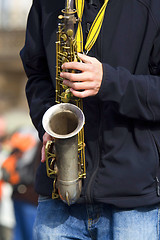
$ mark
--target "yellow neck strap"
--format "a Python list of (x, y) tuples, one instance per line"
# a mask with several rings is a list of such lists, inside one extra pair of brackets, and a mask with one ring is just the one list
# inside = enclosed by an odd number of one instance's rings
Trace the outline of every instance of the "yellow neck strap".
[[(96, 41), (100, 32), (103, 21), (106, 8), (109, 1), (110, 0), (105, 0), (103, 5), (99, 11), (93, 23), (92, 24), (88, 34), (85, 46), (85, 52), (88, 53), (91, 49)], [(76, 8), (79, 21), (77, 30), (75, 38), (76, 38), (77, 44), (77, 51), (79, 52), (83, 52), (83, 36), (82, 25), (81, 25), (83, 13), (84, 7), (84, 0), (75, 0)]]

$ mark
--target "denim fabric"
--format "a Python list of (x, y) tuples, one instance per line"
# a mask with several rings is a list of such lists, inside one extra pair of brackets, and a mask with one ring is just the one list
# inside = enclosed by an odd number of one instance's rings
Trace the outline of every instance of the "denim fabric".
[(69, 239), (80, 240), (145, 240), (160, 240), (159, 233), (159, 206), (145, 207), (127, 210), (122, 210), (115, 207), (104, 204), (92, 204), (94, 205), (76, 204), (71, 206), (67, 206), (66, 204), (59, 200), (43, 199), (45, 200), (40, 199), (37, 212), (37, 217), (35, 222), (33, 234), (34, 236), (33, 240), (65, 240)]
[[(32, 240), (32, 236), (33, 226), (36, 216), (36, 213), (37, 209), (35, 205), (28, 203), (24, 201), (16, 200), (14, 200), (14, 206), (16, 221), (16, 225), (13, 232), (13, 240)], [(1, 236), (0, 238), (1, 240)]]

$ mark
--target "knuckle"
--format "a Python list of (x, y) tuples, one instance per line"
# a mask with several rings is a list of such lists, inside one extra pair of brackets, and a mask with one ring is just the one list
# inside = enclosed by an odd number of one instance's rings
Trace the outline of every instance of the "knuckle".
[(79, 62), (75, 62), (75, 68), (78, 68), (80, 63)]
[(80, 97), (83, 98), (85, 97), (85, 91), (81, 92), (80, 93)]
[(67, 80), (69, 77), (69, 73), (65, 72), (64, 76)]
[(67, 67), (67, 63), (64, 63), (63, 65), (63, 69), (66, 69)]
[(71, 87), (76, 90), (77, 88), (76, 84), (74, 83), (70, 84), (73, 85)]
[(69, 79), (70, 81), (74, 81), (74, 75), (70, 74)]
[(95, 70), (95, 66), (91, 65), (90, 68), (92, 69), (89, 69), (93, 72)]
[(91, 89), (95, 89), (96, 88), (96, 84), (97, 83), (93, 82), (91, 88)]

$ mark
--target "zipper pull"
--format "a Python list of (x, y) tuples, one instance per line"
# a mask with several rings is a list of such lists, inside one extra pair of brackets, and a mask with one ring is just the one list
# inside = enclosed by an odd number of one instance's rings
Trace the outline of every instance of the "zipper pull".
[(158, 198), (160, 195), (160, 189), (159, 180), (157, 176), (156, 178), (157, 188), (157, 192)]

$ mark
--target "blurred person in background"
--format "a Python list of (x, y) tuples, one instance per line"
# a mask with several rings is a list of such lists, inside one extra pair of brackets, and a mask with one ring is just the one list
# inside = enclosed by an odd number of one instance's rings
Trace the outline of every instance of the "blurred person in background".
[[(0, 133), (1, 137), (0, 148), (0, 240), (13, 240), (13, 234), (15, 239), (25, 239), (22, 235), (18, 238), (18, 232), (24, 232), (25, 228), (28, 233), (22, 233), (30, 240), (30, 233), (32, 230), (32, 219), (34, 218), (34, 214), (37, 202), (37, 196), (33, 189), (33, 180), (31, 176), (33, 172), (32, 169), (28, 175), (28, 182), (24, 185), (18, 182), (18, 184), (14, 184), (16, 174), (12, 177), (11, 182), (4, 173), (4, 167), (8, 161), (11, 168), (17, 168), (16, 162), (23, 158), (23, 154), (21, 155), (17, 152), (17, 160), (12, 162), (13, 158), (14, 158), (12, 154), (14, 150), (14, 146), (11, 146), (11, 139), (12, 133), (8, 130), (9, 128), (15, 131), (15, 122), (19, 122), (19, 116), (13, 120), (11, 115), (10, 120), (10, 125), (6, 124), (4, 118), (0, 122)], [(2, 92), (1, 96), (0, 113), (9, 113), (13, 111), (14, 109), (16, 113), (18, 108), (25, 107), (22, 100), (22, 106), (18, 103), (21, 93), (19, 95), (20, 87), (18, 91), (12, 89), (12, 84), (17, 87), (17, 79), (20, 79), (20, 85), (21, 87), (23, 77), (20, 73), (21, 71), (21, 64), (18, 64), (18, 46), (22, 40), (24, 33), (28, 11), (31, 4), (32, 0), (23, 1), (15, 0), (0, 0), (0, 29), (1, 33), (0, 42), (0, 87)], [(29, 203), (30, 209), (33, 208), (30, 212), (31, 219), (28, 225), (22, 229), (21, 226), (24, 219), (28, 219), (26, 215), (18, 217), (17, 210), (17, 202), (21, 203), (22, 197), (24, 203)], [(10, 91), (6, 91), (9, 89), (16, 94), (10, 96)], [(19, 204), (19, 216), (22, 208)], [(33, 156), (30, 154), (27, 161), (29, 162), (29, 158)], [(18, 36), (16, 35), (18, 30)], [(7, 32), (7, 38), (5, 37)], [(25, 82), (25, 76), (23, 80)], [(16, 78), (16, 84), (14, 81)], [(3, 164), (3, 170), (1, 169)], [(14, 205), (12, 204), (14, 199)], [(29, 210), (27, 212), (29, 216)], [(15, 217), (15, 212), (16, 214), (16, 220)]]
[(15, 219), (13, 203), (12, 199), (12, 195), (13, 189), (12, 191), (12, 186), (10, 183), (6, 182), (2, 179), (2, 166), (5, 161), (9, 155), (11, 149), (9, 145), (8, 136), (6, 129), (6, 122), (4, 118), (2, 117), (0, 117), (0, 240), (12, 240), (13, 238), (13, 231), (15, 224)]
[(12, 197), (13, 203), (16, 222), (15, 227), (13, 231), (13, 240), (32, 240), (32, 229), (36, 214), (37, 199), (37, 195), (35, 192), (33, 187), (34, 183), (34, 175), (36, 166), (40, 160), (40, 156), (39, 143), (36, 132), (33, 128), (23, 127), (13, 133), (9, 140), (10, 153), (3, 163), (1, 168), (2, 176), (3, 181), (10, 183), (12, 185), (13, 191)]

